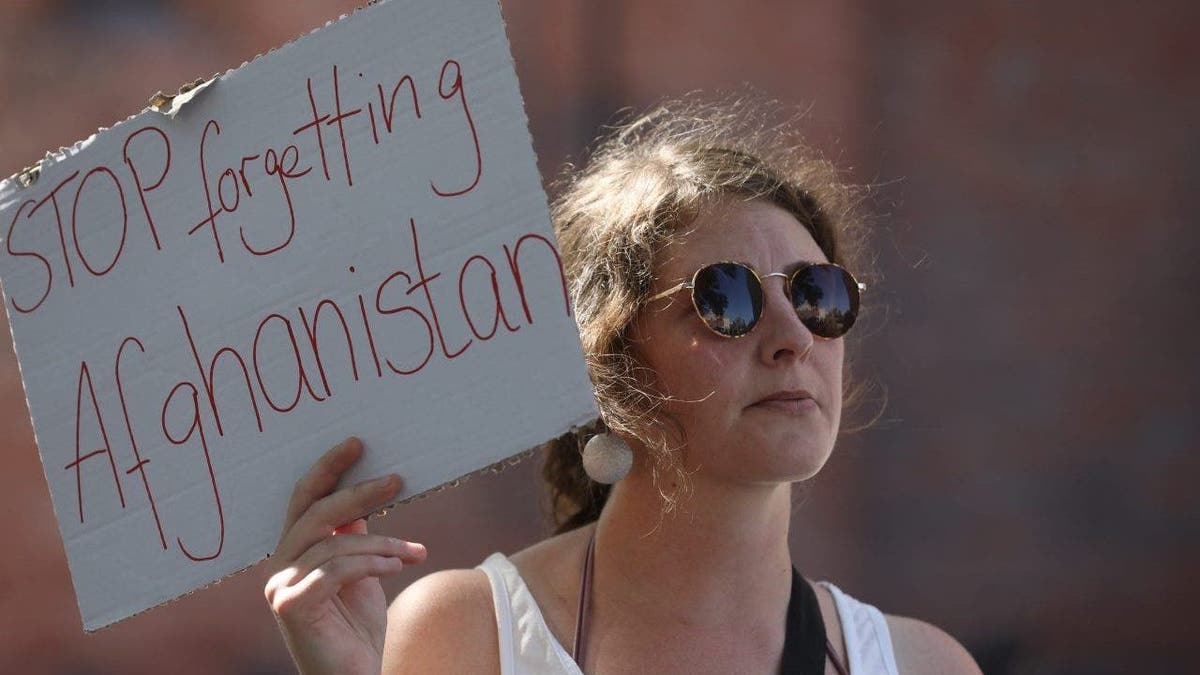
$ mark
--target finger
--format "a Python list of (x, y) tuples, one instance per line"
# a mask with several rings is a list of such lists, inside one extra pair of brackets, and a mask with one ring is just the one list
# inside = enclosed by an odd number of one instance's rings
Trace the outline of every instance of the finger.
[(333, 492), (344, 472), (358, 460), (362, 453), (363, 447), (361, 441), (355, 437), (350, 437), (329, 450), (317, 460), (307, 473), (298, 480), (292, 493), (282, 531), (286, 533), (305, 511), (315, 502)]
[(338, 528), (342, 527), (381, 507), (394, 501), (402, 486), (399, 475), (392, 474), (372, 480), (362, 482), (351, 487), (336, 491), (318, 500), (307, 509), (284, 535), (275, 554), (283, 561), (293, 560), (305, 551), (330, 535)]
[(392, 576), (403, 570), (405, 564), (400, 558), (372, 555), (338, 557), (325, 563), (291, 585), (275, 584), (268, 596), (273, 609), (282, 617), (301, 610), (305, 606), (314, 606), (327, 602), (345, 586), (370, 577)]
[(369, 555), (395, 557), (407, 564), (416, 564), (424, 560), (426, 552), (422, 545), (386, 536), (369, 534), (344, 534), (325, 538), (303, 553), (291, 566), (296, 578), (303, 578), (316, 569), (338, 557)]

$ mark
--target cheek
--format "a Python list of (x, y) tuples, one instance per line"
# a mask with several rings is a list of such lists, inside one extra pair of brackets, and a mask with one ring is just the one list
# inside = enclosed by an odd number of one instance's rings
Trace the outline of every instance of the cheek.
[(665, 407), (686, 429), (699, 430), (724, 417), (723, 410), (729, 408), (738, 382), (736, 342), (715, 338), (702, 327), (668, 316), (651, 316), (637, 327), (634, 340), (640, 359), (652, 371), (656, 391), (672, 399)]
[(688, 420), (699, 422), (720, 418), (722, 409), (728, 407), (737, 378), (732, 368), (732, 357), (719, 347), (725, 346), (701, 339), (694, 339), (679, 345), (676, 351), (658, 371), (665, 392), (674, 399), (667, 409), (675, 414), (689, 427)]
[(839, 426), (844, 390), (844, 346), (839, 344), (836, 350), (833, 350), (824, 369), (826, 374), (831, 400), (831, 410), (833, 417), (834, 427)]

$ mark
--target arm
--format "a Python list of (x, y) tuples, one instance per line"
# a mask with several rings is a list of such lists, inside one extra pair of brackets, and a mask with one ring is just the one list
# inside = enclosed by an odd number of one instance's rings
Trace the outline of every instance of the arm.
[(940, 675), (982, 675), (981, 670), (967, 651), (959, 642), (939, 628), (928, 623), (907, 617), (885, 615), (892, 641), (898, 669), (901, 675), (915, 674)]
[(500, 673), (499, 643), (490, 585), (484, 573), (477, 570), (447, 570), (429, 575), (413, 583), (394, 600), (388, 613), (388, 630), (383, 655), (383, 673), (390, 675), (413, 673)]

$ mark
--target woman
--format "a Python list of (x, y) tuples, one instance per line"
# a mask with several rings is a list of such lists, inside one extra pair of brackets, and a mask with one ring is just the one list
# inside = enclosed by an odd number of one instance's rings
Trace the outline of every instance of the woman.
[(378, 578), (425, 559), (420, 545), (367, 534), (363, 516), (393, 501), (401, 485), (397, 475), (337, 491), (338, 478), (364, 451), (354, 438), (331, 450), (296, 487), (266, 593), (296, 662), (304, 673), (546, 672), (815, 673), (978, 673), (978, 668), (957, 641), (925, 622), (882, 614), (827, 583), (812, 585), (794, 572), (788, 545), (792, 484), (814, 476), (831, 454), (843, 412), (844, 335), (856, 318), (861, 285), (852, 277), (854, 224), (846, 194), (826, 164), (807, 158), (792, 130), (763, 123), (752, 105), (669, 104), (620, 128), (598, 147), (586, 169), (569, 179), (552, 212), (602, 419), (590, 432), (549, 443), (546, 469), (561, 526), (557, 535), (510, 557), (495, 554), (475, 569), (437, 572), (412, 584), (387, 608)]

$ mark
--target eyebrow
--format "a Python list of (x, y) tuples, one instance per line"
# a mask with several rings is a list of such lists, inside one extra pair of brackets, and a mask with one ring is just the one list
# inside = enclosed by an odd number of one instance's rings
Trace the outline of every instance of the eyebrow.
[(824, 261), (802, 259), (784, 266), (782, 271), (787, 274), (790, 275), (800, 268), (812, 265), (820, 264), (824, 264)]

